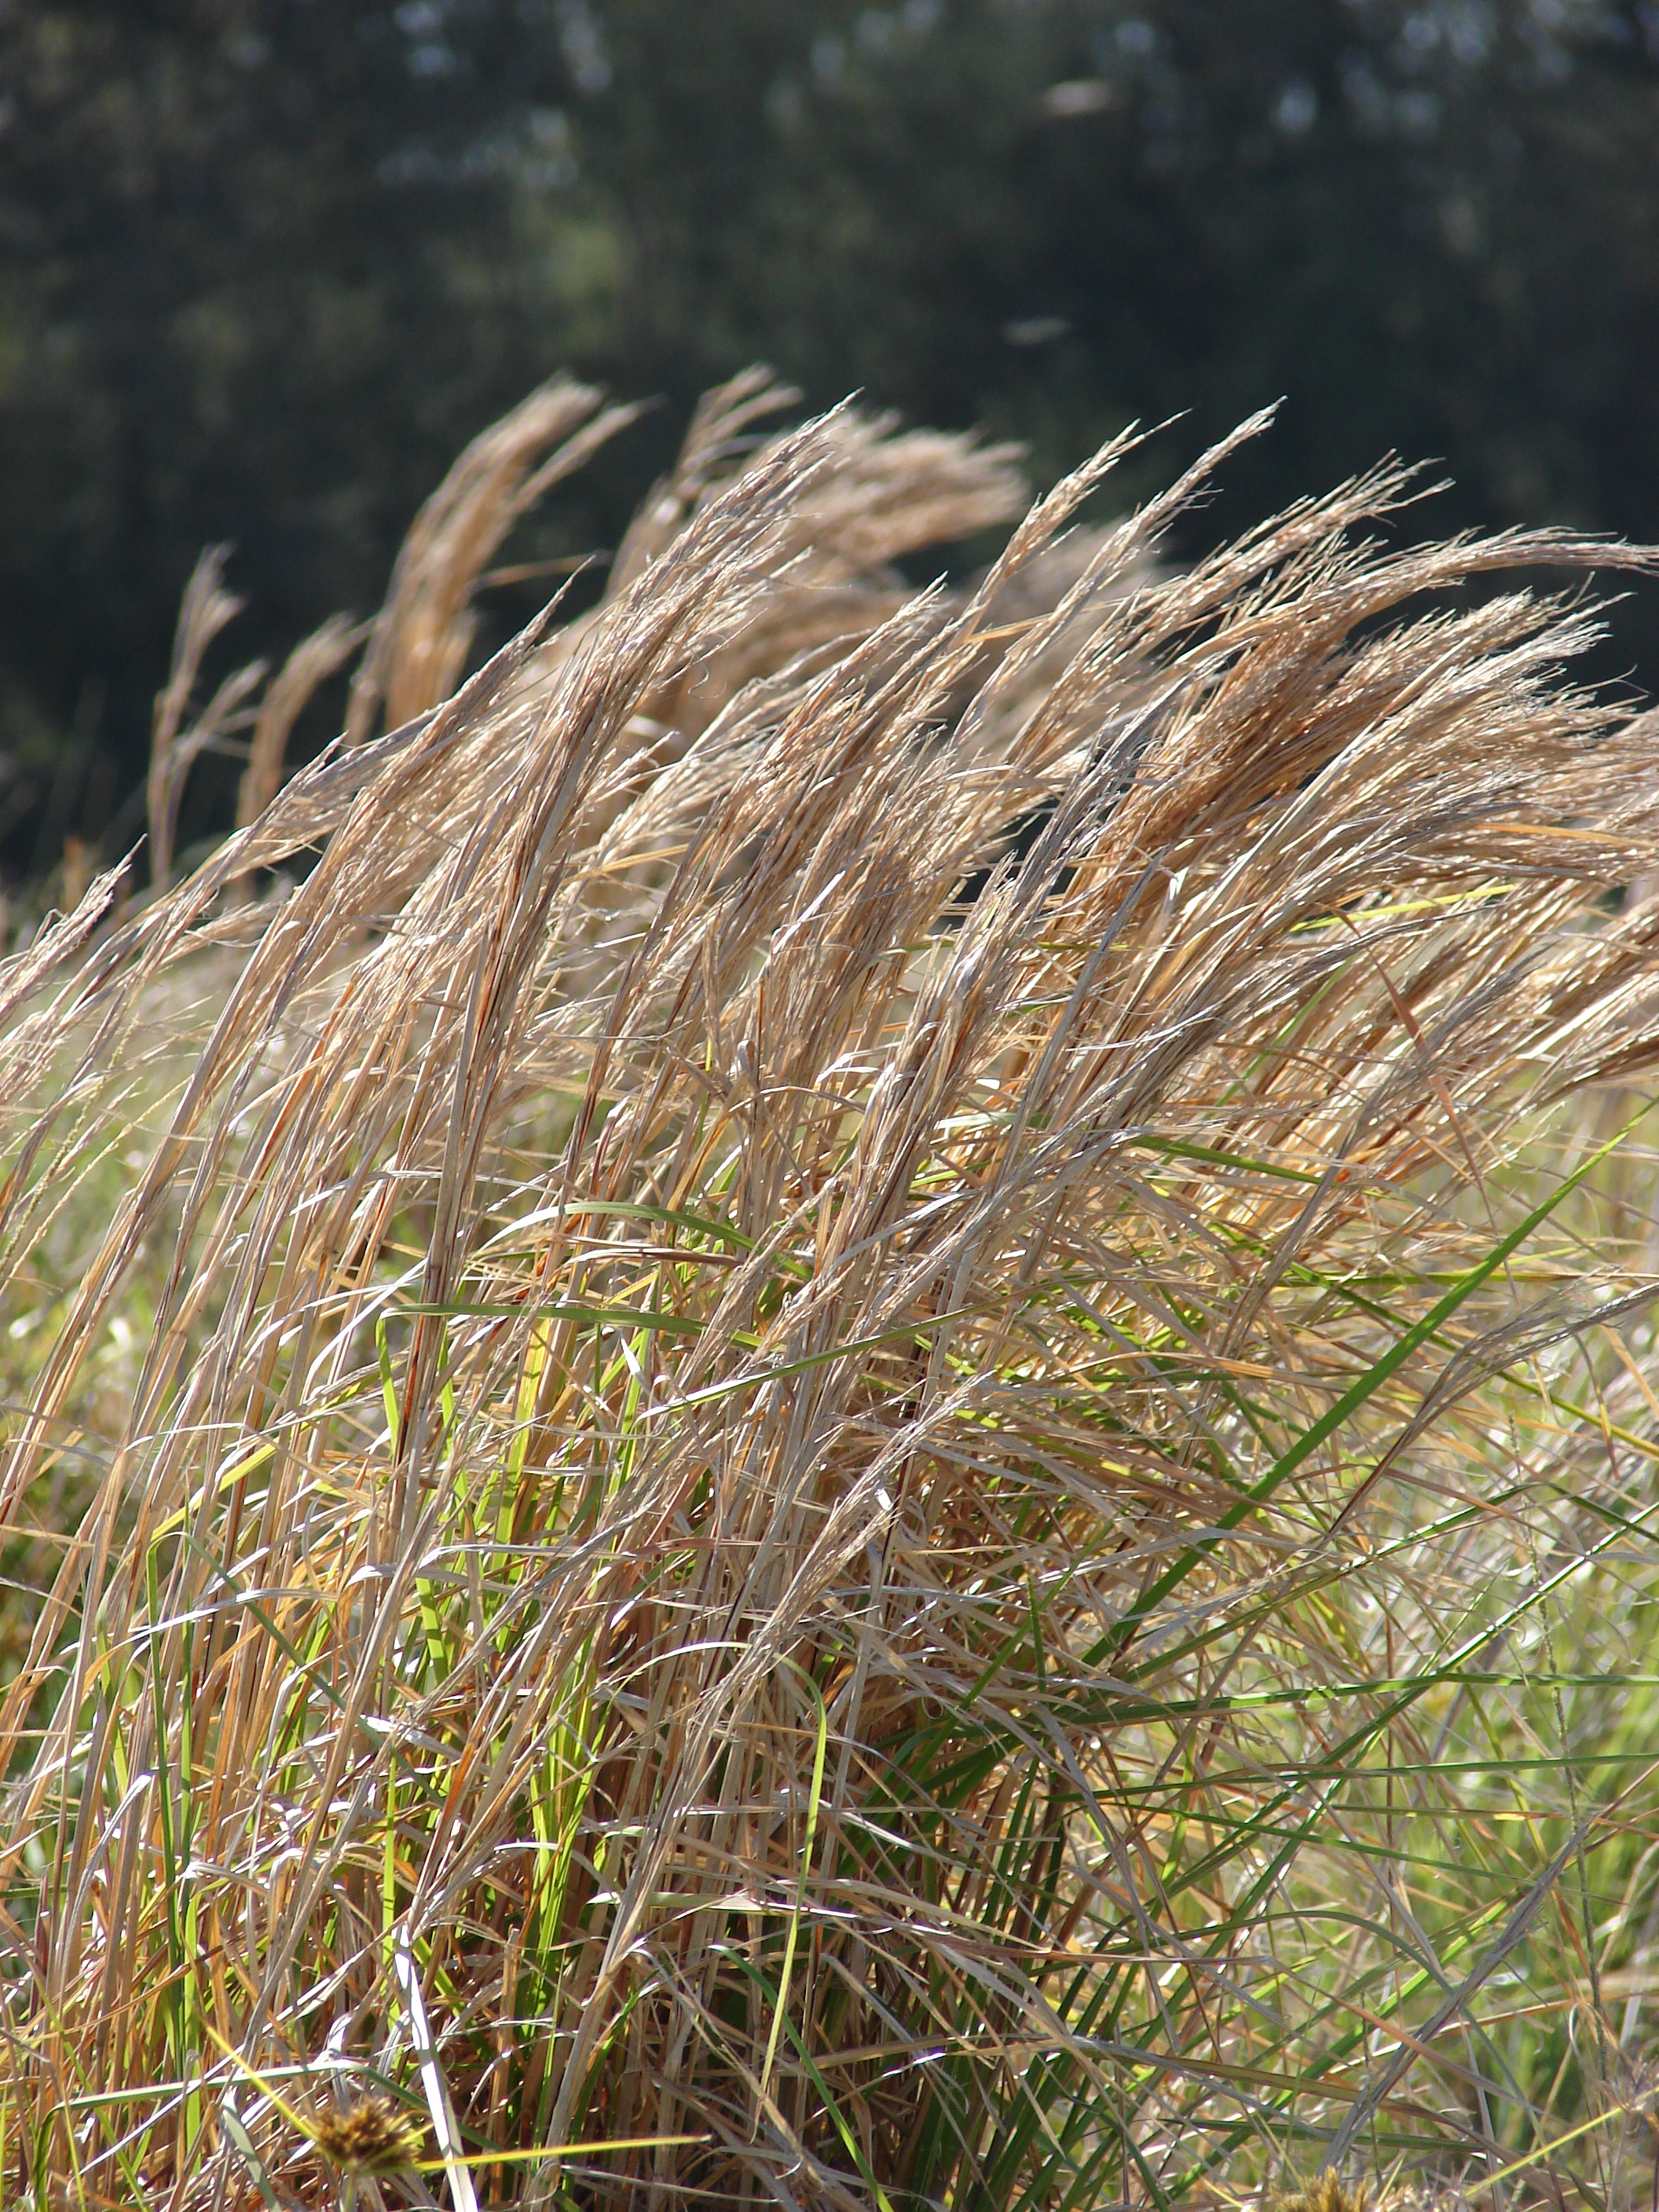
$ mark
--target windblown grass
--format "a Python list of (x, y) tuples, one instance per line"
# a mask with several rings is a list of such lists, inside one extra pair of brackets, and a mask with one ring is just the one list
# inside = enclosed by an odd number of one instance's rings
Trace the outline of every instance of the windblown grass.
[[(109, 886), (4, 972), (0, 1077), (15, 1136), (0, 1238), (17, 1304), (78, 1211), (112, 1209), (79, 1279), (52, 1283), (0, 1491), (17, 1528), (69, 1462), (84, 1496), (5, 1695), (3, 2152), (9, 2191), (34, 2205), (394, 2203), (1004, 2208), (1232, 2199), (1329, 2164), (1602, 2206), (1646, 2188), (1659, 1826), (1650, 1621), (1658, 1584), (1649, 1175), (1632, 1123), (1654, 1060), (1658, 898), (1608, 896), (1654, 866), (1653, 723), (1564, 678), (1595, 625), (1579, 601), (1446, 594), (1517, 566), (1646, 566), (1646, 556), (1549, 534), (1406, 547), (1373, 534), (1413, 494), (1389, 465), (1175, 575), (1151, 562), (1225, 447), (1139, 515), (1055, 547), (1124, 440), (1033, 509), (976, 589), (905, 592), (885, 564), (1007, 506), (1012, 457), (834, 416), (733, 459), (768, 386), (717, 395), (592, 617), (558, 636), (538, 623), (448, 698), (468, 594), (500, 538), (460, 500), (427, 511), (467, 574), (447, 586), (408, 556), (359, 697), (422, 702), (386, 736), (363, 720), (179, 888), (100, 937)], [(179, 1085), (118, 1198), (107, 1177), (169, 1063)], [(471, 471), (510, 505), (535, 462), (508, 438)], [(289, 896), (238, 908), (231, 887), (314, 851)], [(99, 1365), (140, 1281), (142, 1323), (113, 1395)], [(390, 639), (423, 640), (405, 698)]]

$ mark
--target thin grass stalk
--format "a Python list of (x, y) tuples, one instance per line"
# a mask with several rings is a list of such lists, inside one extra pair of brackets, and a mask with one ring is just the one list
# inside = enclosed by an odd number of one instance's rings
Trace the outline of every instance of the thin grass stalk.
[(156, 890), (165, 890), (170, 879), (179, 805), (189, 770), (198, 754), (231, 728), (239, 708), (264, 677), (264, 664), (257, 663), (237, 672), (223, 681), (188, 732), (180, 730), (205, 653), (218, 634), (241, 611), (244, 602), (222, 588), (222, 570), (230, 548), (222, 545), (203, 551), (181, 602), (168, 682), (155, 700), (150, 761), (146, 791), (151, 880)]

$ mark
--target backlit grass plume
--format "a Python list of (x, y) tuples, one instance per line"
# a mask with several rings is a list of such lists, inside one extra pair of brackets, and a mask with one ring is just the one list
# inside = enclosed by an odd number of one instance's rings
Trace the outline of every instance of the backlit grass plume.
[[(493, 524), (465, 503), (530, 481), (532, 441), (480, 441), (474, 491), (434, 505), (380, 628), (351, 731), (177, 890), (100, 934), (109, 884), (0, 976), (9, 1147), (0, 1252), (29, 1359), (0, 1475), (21, 1626), (4, 1695), (0, 2118), (8, 2201), (187, 2207), (327, 2201), (279, 2100), (320, 2101), (341, 2066), (432, 2118), (424, 2179), (365, 2179), (392, 2203), (1014, 2209), (1243, 2199), (1283, 2172), (1391, 2164), (1512, 2190), (1559, 2168), (1617, 2199), (1634, 2186), (1659, 1902), (1649, 1641), (1656, 1573), (1650, 1198), (1630, 1121), (1656, 1054), (1654, 724), (1562, 673), (1596, 628), (1587, 605), (1486, 583), (1516, 568), (1644, 568), (1646, 555), (1553, 534), (1406, 544), (1409, 473), (1388, 465), (1177, 573), (1153, 567), (1166, 529), (1229, 448), (1117, 526), (1064, 536), (1131, 441), (1120, 440), (1030, 511), (976, 586), (909, 591), (890, 563), (1008, 511), (1012, 457), (836, 416), (738, 451), (766, 384), (719, 395), (593, 613), (562, 633), (544, 619), (459, 685), (459, 624)], [(313, 854), (287, 896), (239, 905), (230, 887)], [(465, 540), (460, 580), (430, 571), (445, 532)]]

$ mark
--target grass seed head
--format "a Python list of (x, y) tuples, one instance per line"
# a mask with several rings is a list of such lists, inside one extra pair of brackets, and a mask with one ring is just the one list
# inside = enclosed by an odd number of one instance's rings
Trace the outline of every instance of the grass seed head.
[(311, 2132), (313, 2146), (343, 2174), (391, 2175), (410, 2167), (418, 2154), (424, 2130), (416, 2118), (383, 2095), (363, 2095), (356, 2098), (344, 2111), (326, 2110), (315, 2116)]
[(1334, 2168), (1327, 2166), (1300, 2188), (1277, 2195), (1273, 2200), (1273, 2212), (1366, 2212), (1367, 2198), (1364, 2182), (1351, 2189), (1344, 2184)]

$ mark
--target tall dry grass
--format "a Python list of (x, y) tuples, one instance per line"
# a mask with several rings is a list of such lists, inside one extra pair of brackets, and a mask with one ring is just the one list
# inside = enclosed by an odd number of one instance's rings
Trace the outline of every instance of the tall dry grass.
[[(110, 885), (5, 971), (0, 1084), (13, 1132), (0, 1244), (15, 1280), (177, 1073), (178, 1088), (46, 1339), (7, 1437), (0, 1514), (24, 1527), (66, 1454), (93, 1471), (0, 1708), (7, 1784), (0, 2122), (8, 2191), (28, 2203), (1081, 2207), (1236, 2197), (1291, 2166), (1394, 2160), (1488, 2192), (1629, 2202), (1646, 2139), (1656, 1838), (1652, 1744), (1605, 1674), (1640, 1650), (1655, 1597), (1650, 1201), (1620, 1115), (1654, 1063), (1658, 899), (1610, 896), (1654, 865), (1653, 722), (1562, 673), (1596, 628), (1582, 599), (1448, 595), (1516, 568), (1646, 568), (1646, 554), (1553, 534), (1403, 544), (1410, 473), (1389, 465), (1176, 574), (1153, 566), (1162, 538), (1235, 441), (1115, 526), (1065, 536), (1132, 441), (1121, 439), (1029, 513), (976, 587), (908, 591), (889, 564), (1008, 510), (1012, 457), (838, 415), (748, 447), (770, 387), (754, 377), (711, 401), (593, 615), (557, 634), (546, 616), (456, 690), (467, 599), (502, 536), (464, 490), (428, 508), (375, 634), (349, 732), (175, 891), (100, 934)], [(106, 1434), (88, 1415), (88, 1376), (148, 1267), (144, 1326)], [(511, 507), (552, 430), (478, 444), (459, 473)], [(238, 908), (233, 885), (316, 854), (287, 896)]]

